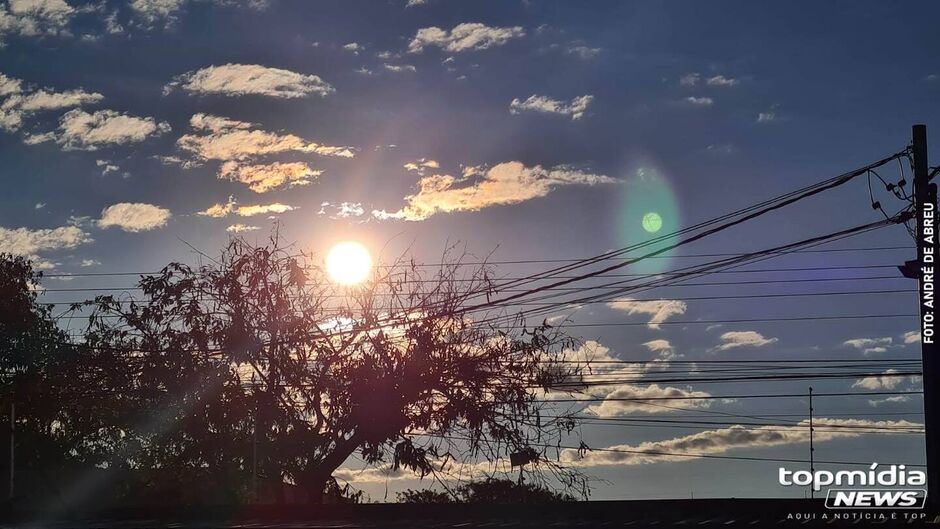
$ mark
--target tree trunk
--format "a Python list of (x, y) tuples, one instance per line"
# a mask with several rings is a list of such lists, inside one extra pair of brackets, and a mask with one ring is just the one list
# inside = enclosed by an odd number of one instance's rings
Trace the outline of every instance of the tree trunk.
[(307, 501), (311, 504), (324, 504), (326, 489), (334, 471), (358, 448), (359, 442), (358, 435), (354, 433), (349, 439), (338, 441), (335, 449), (319, 461), (310, 463), (299, 482), (308, 495)]

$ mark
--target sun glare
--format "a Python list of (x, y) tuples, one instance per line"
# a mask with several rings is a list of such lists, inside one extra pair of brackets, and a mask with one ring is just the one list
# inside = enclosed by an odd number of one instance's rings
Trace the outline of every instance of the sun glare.
[(372, 267), (372, 260), (368, 250), (361, 243), (350, 241), (338, 243), (331, 248), (326, 258), (326, 266), (328, 274), (333, 281), (346, 285), (354, 285), (362, 282), (367, 278)]

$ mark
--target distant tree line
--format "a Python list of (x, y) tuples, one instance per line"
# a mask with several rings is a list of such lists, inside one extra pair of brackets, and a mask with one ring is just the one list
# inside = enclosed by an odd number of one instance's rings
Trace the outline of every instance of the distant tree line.
[[(334, 285), (312, 257), (273, 240), (260, 248), (235, 238), (210, 264), (196, 267), (173, 262), (154, 276), (143, 276), (134, 295), (96, 297), (57, 314), (39, 299), (41, 277), (23, 257), (0, 255), (0, 474), (8, 489), (11, 410), (15, 412), (15, 501), (53, 508), (81, 505), (358, 501), (363, 497), (332, 476), (353, 454), (366, 466), (446, 479), (448, 470), (461, 463), (488, 461), (503, 465), (511, 453), (530, 452), (536, 457), (524, 468), (535, 488), (549, 484), (581, 494), (587, 491), (584, 477), (553, 458), (548, 446), (576, 428), (573, 419), (542, 419), (543, 393), (578, 379), (582, 367), (565, 359), (576, 343), (558, 329), (545, 324), (530, 325), (497, 309), (467, 311), (496, 295), (488, 266), (469, 266), (447, 253), (442, 266), (430, 270), (405, 259), (377, 268), (371, 280), (355, 288)], [(471, 485), (450, 496), (451, 500), (472, 501), (485, 496)], [(73, 335), (65, 331), (60, 316), (71, 317)], [(422, 494), (409, 492), (401, 500), (414, 502)]]
[(568, 493), (557, 491), (536, 483), (525, 483), (507, 479), (485, 478), (480, 480), (467, 482), (446, 490), (426, 489), (408, 489), (397, 494), (398, 501), (402, 503), (425, 504), (454, 504), (458, 503), (477, 504), (540, 504), (576, 501), (575, 497)]

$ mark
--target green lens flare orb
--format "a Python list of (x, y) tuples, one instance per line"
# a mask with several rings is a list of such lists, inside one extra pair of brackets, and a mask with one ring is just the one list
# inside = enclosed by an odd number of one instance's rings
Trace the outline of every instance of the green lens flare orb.
[(659, 231), (662, 227), (663, 222), (661, 217), (658, 213), (654, 212), (649, 212), (644, 215), (642, 219), (642, 226), (644, 230), (650, 233), (655, 233)]

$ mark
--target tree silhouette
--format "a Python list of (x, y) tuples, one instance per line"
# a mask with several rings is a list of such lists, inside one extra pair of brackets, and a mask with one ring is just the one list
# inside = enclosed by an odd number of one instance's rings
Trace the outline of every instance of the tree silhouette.
[[(109, 355), (71, 346), (66, 332), (57, 325), (50, 306), (37, 302), (41, 272), (35, 272), (26, 258), (0, 253), (0, 406), (0, 425), (4, 434), (0, 439), (4, 499), (9, 497), (10, 418), (15, 414), (15, 502), (58, 495), (57, 479), (80, 473), (106, 461), (113, 448), (109, 440), (114, 432), (114, 401), (103, 397), (114, 377), (128, 377), (128, 373)], [(85, 393), (91, 387), (98, 388), (94, 394)], [(126, 378), (119, 385), (126, 386)]]
[(278, 495), (285, 480), (305, 489), (310, 502), (328, 501), (328, 491), (337, 489), (333, 474), (354, 453), (368, 467), (438, 476), (453, 470), (493, 471), (481, 462), (504, 462), (510, 453), (531, 452), (536, 456), (524, 469), (542, 481), (552, 477), (567, 487), (585, 488), (583, 476), (558, 464), (548, 447), (574, 428), (573, 420), (542, 420), (543, 394), (579, 376), (580, 366), (564, 360), (575, 341), (547, 324), (526, 328), (521, 320), (494, 309), (467, 311), (495, 295), (489, 266), (467, 265), (451, 251), (445, 252), (441, 265), (430, 270), (407, 259), (376, 267), (370, 280), (351, 288), (332, 283), (313, 257), (281, 244), (275, 235), (267, 246), (255, 247), (235, 238), (216, 260), (197, 268), (173, 263), (156, 275), (140, 279), (143, 298), (131, 301), (99, 296), (92, 305), (84, 346), (119, 357), (134, 376), (121, 393), (129, 409), (121, 417), (122, 443), (134, 449), (121, 452), (122, 464), (151, 476), (149, 482), (184, 488), (195, 475), (217, 483), (242, 484), (232, 494), (252, 494), (254, 475)]
[(575, 497), (568, 494), (555, 491), (539, 484), (523, 483), (507, 479), (486, 478), (482, 480), (465, 483), (454, 488), (450, 493), (426, 489), (417, 490), (409, 489), (397, 494), (398, 501), (402, 503), (435, 504), (468, 503), (491, 504), (539, 504), (575, 501)]

